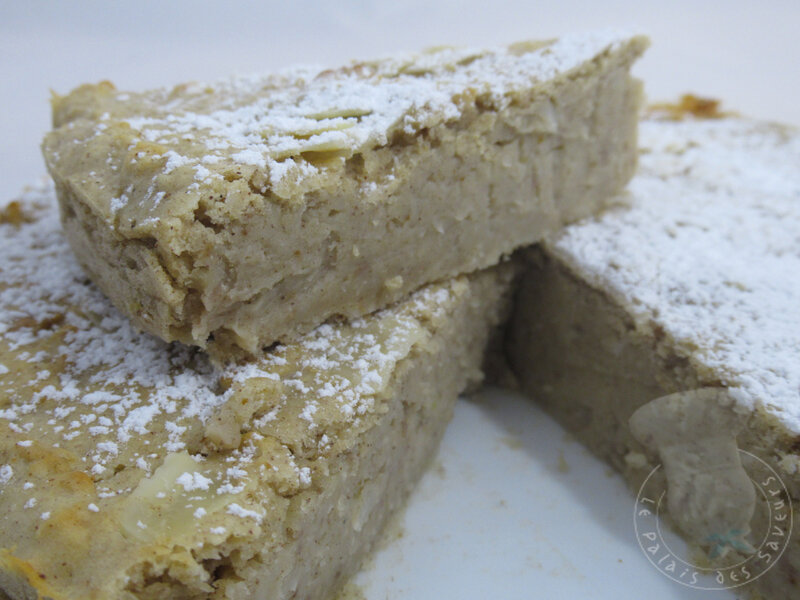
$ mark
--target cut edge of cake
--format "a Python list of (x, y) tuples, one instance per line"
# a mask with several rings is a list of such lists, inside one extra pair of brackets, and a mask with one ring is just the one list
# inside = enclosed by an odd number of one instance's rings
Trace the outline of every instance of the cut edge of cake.
[[(632, 179), (630, 203), (596, 219), (568, 227), (562, 235), (525, 253), (526, 269), (516, 294), (514, 313), (508, 329), (506, 353), (520, 387), (601, 458), (611, 463), (637, 492), (647, 483), (659, 492), (682, 489), (678, 470), (667, 471), (666, 480), (657, 468), (668, 459), (695, 465), (695, 487), (685, 491), (687, 501), (709, 520), (718, 516), (720, 503), (728, 502), (745, 516), (753, 509), (752, 531), (764, 532), (772, 504), (760, 494), (751, 509), (741, 493), (703, 498), (703, 444), (748, 452), (759, 460), (739, 454), (748, 476), (758, 483), (777, 477), (784, 487), (778, 496), (795, 524), (800, 506), (800, 326), (797, 317), (800, 289), (787, 274), (800, 271), (800, 183), (795, 166), (800, 159), (800, 135), (795, 128), (749, 120), (719, 111), (717, 104), (687, 97), (678, 105), (658, 106), (640, 126), (642, 150), (639, 173)], [(767, 598), (782, 598), (797, 590), (800, 541), (796, 525), (780, 550), (748, 563), (755, 587)], [(752, 556), (733, 551), (703, 565), (725, 567)], [(671, 517), (678, 531), (691, 510)], [(715, 549), (708, 540), (688, 537), (708, 552)], [(731, 588), (742, 583), (725, 580)], [(692, 441), (681, 437), (693, 431)]]

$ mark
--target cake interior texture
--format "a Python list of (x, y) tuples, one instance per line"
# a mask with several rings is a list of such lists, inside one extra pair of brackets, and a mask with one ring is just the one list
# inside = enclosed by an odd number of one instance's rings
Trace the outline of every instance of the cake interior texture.
[[(662, 449), (642, 445), (632, 434), (629, 422), (636, 411), (667, 394), (717, 390), (717, 406), (705, 403), (702, 408), (717, 411), (684, 447), (686, 454), (716, 439), (760, 458), (766, 465), (750, 465), (750, 476), (761, 482), (770, 477), (769, 467), (784, 482), (788, 496), (777, 499), (794, 506), (794, 524), (800, 504), (800, 281), (794, 274), (800, 272), (800, 133), (790, 128), (712, 113), (708, 119), (686, 116), (679, 110), (669, 113), (658, 112), (640, 124), (641, 165), (623, 205), (596, 219), (570, 227), (552, 241), (526, 252), (524, 270), (508, 332), (506, 353), (522, 389), (544, 406), (594, 452), (621, 472), (636, 491), (665, 456)], [(795, 526), (786, 550), (750, 565), (756, 588), (768, 599), (797, 598), (800, 575), (800, 537)], [(697, 412), (673, 421), (653, 411), (647, 426), (663, 439), (685, 435), (687, 421), (698, 418)], [(766, 528), (770, 498), (758, 496), (753, 519), (753, 537)], [(723, 502), (732, 508), (739, 498), (722, 484), (713, 498), (689, 498), (710, 507)], [(695, 455), (695, 483), (712, 471)], [(742, 423), (740, 432), (723, 430), (731, 417)], [(675, 488), (681, 481), (667, 477), (656, 484)], [(730, 552), (727, 565), (750, 555)]]
[(585, 34), (544, 42), (529, 42), (491, 51), (440, 49), (417, 55), (357, 63), (335, 70), (298, 69), (263, 78), (239, 78), (208, 85), (191, 84), (143, 93), (120, 92), (108, 83), (84, 86), (53, 101), (54, 128), (42, 145), (47, 165), (55, 181), (68, 240), (92, 279), (137, 326), (165, 340), (177, 340), (204, 348), (219, 360), (255, 353), (277, 340), (288, 341), (334, 315), (354, 318), (394, 302), (426, 283), (491, 266), (515, 248), (536, 242), (565, 224), (598, 212), (627, 183), (635, 169), (637, 112), (642, 88), (628, 70), (647, 45), (645, 38), (611, 34)]
[(0, 588), (13, 599), (50, 598), (55, 600), (329, 598), (358, 567), (389, 516), (400, 507), (436, 448), (460, 391), (480, 380), (484, 347), (493, 327), (502, 320), (514, 267), (510, 264), (425, 287), (394, 306), (351, 322), (325, 324), (288, 345), (277, 345), (257, 359), (216, 368), (202, 351), (161, 341), (134, 328), (87, 279), (62, 236), (52, 187), (34, 190), (0, 210), (0, 324)]

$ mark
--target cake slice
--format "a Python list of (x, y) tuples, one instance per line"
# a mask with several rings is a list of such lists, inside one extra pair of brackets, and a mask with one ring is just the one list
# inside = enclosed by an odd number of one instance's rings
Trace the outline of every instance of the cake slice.
[(330, 598), (360, 563), (389, 515), (400, 506), (436, 448), (459, 392), (480, 379), (484, 344), (501, 318), (513, 270), (510, 264), (422, 288), (395, 306), (351, 322), (322, 325), (290, 345), (277, 345), (256, 359), (216, 368), (200, 350), (163, 342), (136, 330), (85, 277), (61, 232), (53, 189), (41, 189), (0, 211), (0, 578), (0, 590), (14, 600), (37, 598), (68, 600)]
[[(619, 207), (599, 218), (568, 227), (563, 234), (526, 254), (527, 270), (518, 293), (507, 343), (508, 356), (521, 386), (593, 450), (620, 471), (637, 490), (659, 463), (665, 467), (647, 482), (668, 491), (673, 522), (686, 537), (722, 561), (725, 588), (755, 580), (766, 598), (791, 598), (800, 594), (800, 543), (796, 532), (767, 552), (762, 535), (771, 510), (800, 507), (800, 172), (800, 133), (791, 128), (722, 114), (711, 104), (687, 97), (680, 106), (657, 111), (640, 125), (641, 165), (630, 186), (630, 207)], [(737, 559), (750, 571), (734, 581), (730, 577)], [(786, 489), (765, 493), (765, 482), (781, 480)], [(747, 530), (749, 521), (753, 535), (733, 539)], [(747, 477), (758, 483), (756, 497)]]
[(532, 243), (566, 223), (597, 212), (628, 180), (634, 171), (639, 82), (629, 76), (629, 67), (647, 46), (644, 38), (603, 33), (570, 36), (556, 41), (522, 43), (497, 50), (434, 49), (420, 55), (357, 63), (334, 70), (296, 69), (265, 77), (233, 79), (210, 85), (192, 84), (141, 93), (119, 92), (108, 82), (84, 86), (53, 100), (54, 130), (44, 139), (43, 152), (56, 186), (68, 239), (92, 279), (137, 326), (167, 341), (177, 340), (205, 348), (219, 360), (256, 352), (275, 341), (286, 341), (334, 316), (358, 317), (400, 299), (423, 284), (490, 266), (516, 247)]

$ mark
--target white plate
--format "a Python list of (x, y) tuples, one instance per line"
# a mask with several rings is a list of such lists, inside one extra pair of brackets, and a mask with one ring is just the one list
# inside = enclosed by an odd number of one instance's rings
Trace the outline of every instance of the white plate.
[[(398, 524), (390, 527), (389, 540), (355, 580), (367, 599), (462, 600), (557, 598), (618, 599), (622, 598), (732, 600), (733, 592), (695, 590), (671, 581), (649, 563), (637, 542), (633, 522), (634, 496), (618, 476), (569, 437), (560, 426), (533, 403), (515, 393), (491, 388), (480, 392), (475, 398), (460, 400), (434, 465), (425, 475)], [(685, 547), (673, 536), (667, 536), (670, 544), (686, 557)]]

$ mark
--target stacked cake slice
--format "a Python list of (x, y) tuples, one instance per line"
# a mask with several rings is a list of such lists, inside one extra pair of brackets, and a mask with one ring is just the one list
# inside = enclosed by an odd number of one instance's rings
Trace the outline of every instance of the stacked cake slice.
[(397, 305), (349, 323), (321, 326), (291, 345), (278, 345), (255, 360), (216, 369), (200, 351), (168, 344), (136, 331), (85, 278), (60, 231), (52, 190), (42, 190), (2, 214), (18, 214), (19, 224), (2, 224), (0, 304), (5, 328), (0, 346), (2, 408), (0, 426), (0, 517), (2, 536), (0, 587), (15, 598), (153, 598), (323, 598), (354, 572), (388, 516), (399, 507), (438, 444), (458, 393), (481, 378), (483, 347), (492, 328), (501, 320), (511, 271), (509, 265), (422, 288)]
[(420, 55), (355, 64), (334, 71), (296, 70), (264, 78), (236, 79), (213, 85), (189, 85), (139, 94), (117, 92), (109, 83), (82, 87), (54, 101), (54, 130), (45, 138), (44, 153), (62, 205), (65, 230), (81, 263), (116, 306), (139, 327), (168, 341), (177, 340), (204, 348), (219, 359), (254, 354), (276, 341), (289, 341), (333, 316), (358, 317), (398, 300), (424, 284), (491, 266), (519, 246), (535, 243), (567, 222), (596, 213), (631, 177), (635, 168), (637, 111), (641, 87), (627, 72), (647, 44), (643, 39), (596, 34), (487, 51), (441, 49)]
[(627, 72), (646, 41), (606, 34), (522, 44), (496, 51), (437, 50), (419, 56), (356, 64), (334, 71), (296, 70), (268, 77), (136, 94), (120, 93), (109, 84), (85, 86), (54, 102), (54, 130), (44, 142), (45, 158), (55, 183), (65, 238), (57, 222), (52, 190), (33, 192), (2, 211), (0, 381), (0, 589), (13, 598), (91, 599), (234, 598), (328, 598), (352, 573), (435, 449), (458, 393), (480, 379), (485, 342), (502, 319), (515, 266), (496, 263), (517, 247), (538, 241), (565, 223), (598, 212), (634, 172), (639, 85)]
[[(508, 331), (508, 355), (523, 389), (547, 408), (597, 454), (619, 469), (637, 490), (662, 462), (666, 469), (666, 479), (656, 483), (655, 498), (666, 488), (681, 498), (682, 511), (671, 516), (688, 538), (716, 554), (729, 554), (715, 574), (725, 588), (755, 581), (767, 599), (797, 597), (800, 542), (793, 513), (800, 507), (800, 163), (800, 133), (790, 128), (719, 114), (706, 104), (699, 119), (678, 107), (656, 112), (640, 126), (641, 161), (625, 204), (595, 220), (572, 226), (552, 241), (525, 254), (527, 264)], [(697, 525), (712, 523), (721, 513), (745, 525), (695, 536)], [(739, 465), (760, 491), (756, 497), (733, 476)], [(746, 544), (735, 544), (752, 527)], [(688, 98), (682, 108), (699, 107)], [(777, 532), (781, 539), (770, 539), (769, 531)], [(746, 574), (730, 566), (744, 565)], [(769, 481), (781, 484), (769, 490)]]

